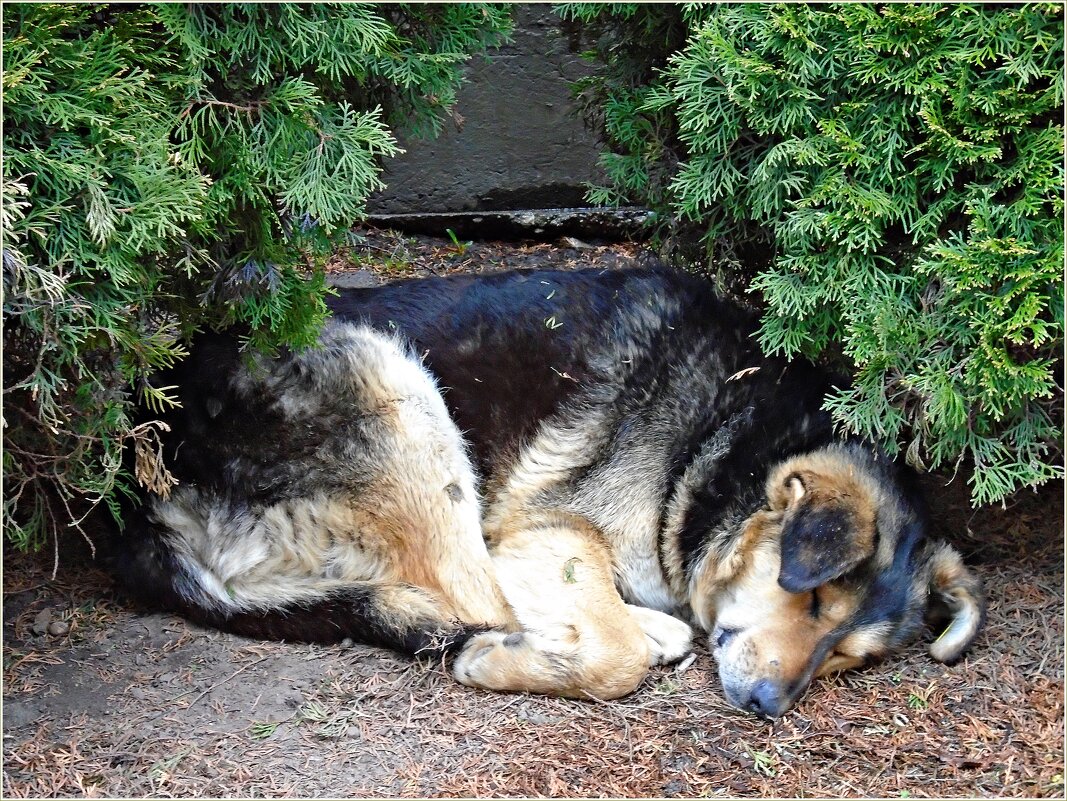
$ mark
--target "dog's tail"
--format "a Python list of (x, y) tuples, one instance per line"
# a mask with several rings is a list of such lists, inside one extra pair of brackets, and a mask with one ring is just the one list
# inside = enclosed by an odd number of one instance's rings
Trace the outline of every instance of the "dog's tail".
[(469, 625), (450, 618), (443, 611), (447, 606), (430, 592), (410, 584), (380, 580), (324, 584), (321, 591), (304, 592), (297, 598), (279, 598), (274, 604), (250, 606), (220, 598), (211, 579), (190, 560), (177, 553), (163, 532), (142, 517), (126, 534), (115, 558), (115, 570), (126, 593), (147, 607), (179, 613), (198, 624), (250, 638), (330, 644), (349, 639), (418, 656), (437, 657), (460, 649), (471, 636), (489, 627)]

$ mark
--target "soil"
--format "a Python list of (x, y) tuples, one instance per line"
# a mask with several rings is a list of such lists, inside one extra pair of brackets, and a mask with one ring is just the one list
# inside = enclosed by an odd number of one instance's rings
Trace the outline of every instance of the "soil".
[[(174, 616), (142, 613), (117, 596), (105, 571), (76, 540), (66, 544), (54, 579), (52, 554), (6, 554), (4, 568), (3, 797), (83, 796), (186, 797), (410, 797), (543, 796), (564, 797), (765, 796), (934, 797), (957, 796), (1064, 797), (1064, 589), (1063, 484), (1022, 493), (1007, 506), (971, 510), (962, 478), (926, 477), (936, 535), (954, 543), (986, 583), (989, 621), (969, 654), (953, 667), (934, 663), (919, 643), (869, 669), (818, 680), (794, 710), (770, 724), (726, 706), (712, 662), (703, 645), (688, 668), (658, 667), (635, 694), (616, 702), (574, 701), (473, 691), (451, 681), (443, 664), (419, 662), (359, 644), (328, 647), (250, 641), (193, 626)], [(338, 282), (358, 283), (408, 275), (539, 266), (623, 266), (642, 257), (633, 245), (459, 243), (366, 230), (363, 241), (329, 265)]]

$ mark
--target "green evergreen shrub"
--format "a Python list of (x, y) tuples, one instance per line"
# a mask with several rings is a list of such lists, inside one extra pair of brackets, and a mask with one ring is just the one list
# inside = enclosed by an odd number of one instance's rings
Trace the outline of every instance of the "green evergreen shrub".
[(126, 444), (136, 447), (138, 480), (166, 493), (170, 478), (157, 459), (158, 426), (130, 423), (137, 399), (157, 409), (171, 403), (167, 388), (149, 384), (150, 373), (183, 357), (186, 337), (197, 327), (242, 322), (256, 347), (304, 346), (312, 342), (325, 314), (322, 257), (343, 241), (379, 181), (380, 159), (398, 152), (390, 127), (436, 133), (453, 103), (465, 60), (503, 41), (511, 31), (508, 9), (492, 5), (208, 4), (113, 5), (22, 4), (5, 7), (3, 97), (4, 531), (10, 540), (23, 547), (37, 546), (64, 527), (78, 527), (87, 510), (102, 502), (118, 514), (118, 493), (132, 489), (119, 457)]
[(876, 439), (920, 468), (958, 468), (966, 462), (974, 504), (998, 501), (1018, 489), (1062, 476), (1063, 210), (1063, 148), (1064, 34), (1062, 5), (843, 4), (565, 5), (559, 12), (577, 25), (602, 69), (576, 89), (604, 136), (607, 183), (588, 192), (594, 203), (646, 202), (679, 234), (695, 230), (701, 239), (700, 257), (730, 282), (740, 277), (762, 300), (761, 344), (768, 352), (817, 356), (839, 349), (854, 374), (853, 386), (827, 401), (841, 428)]

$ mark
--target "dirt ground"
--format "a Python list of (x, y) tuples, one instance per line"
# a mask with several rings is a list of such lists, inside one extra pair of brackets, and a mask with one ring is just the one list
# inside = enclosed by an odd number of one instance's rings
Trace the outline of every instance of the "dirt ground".
[[(57, 578), (52, 580), (52, 555), (5, 555), (3, 590), (3, 796), (248, 797), (674, 797), (769, 796), (792, 797), (1064, 797), (1064, 517), (1062, 484), (1023, 494), (1006, 508), (970, 509), (963, 482), (931, 475), (927, 480), (937, 535), (953, 542), (986, 582), (989, 622), (968, 656), (951, 668), (931, 661), (920, 642), (872, 669), (819, 680), (795, 709), (771, 725), (726, 706), (711, 659), (703, 648), (688, 669), (657, 668), (634, 695), (617, 702), (571, 701), (473, 691), (450, 680), (443, 664), (417, 663), (385, 651), (357, 645), (330, 647), (254, 642), (195, 627), (173, 616), (140, 613), (115, 596), (107, 574), (73, 544), (64, 549)], [(619, 266), (639, 257), (636, 246), (468, 244), (366, 231), (366, 240), (331, 265), (342, 281), (523, 266)]]

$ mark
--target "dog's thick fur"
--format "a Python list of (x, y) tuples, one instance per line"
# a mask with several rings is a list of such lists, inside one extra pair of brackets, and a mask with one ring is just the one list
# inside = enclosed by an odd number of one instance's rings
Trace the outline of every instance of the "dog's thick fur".
[(836, 439), (822, 404), (832, 380), (805, 360), (786, 362), (761, 355), (748, 316), (718, 299), (704, 281), (663, 269), (619, 272), (533, 272), (420, 280), (342, 293), (318, 349), (247, 363), (232, 336), (205, 335), (169, 382), (180, 384), (182, 408), (171, 416), (167, 458), (181, 482), (168, 499), (151, 498), (132, 522), (123, 572), (128, 587), (206, 624), (254, 637), (331, 641), (349, 637), (406, 651), (456, 651), (452, 672), (463, 684), (499, 690), (613, 698), (634, 691), (651, 665), (680, 658), (691, 649), (691, 622), (710, 635), (725, 694), (733, 704), (772, 718), (790, 707), (816, 675), (860, 665), (892, 650), (919, 631), (924, 612), (948, 625), (929, 650), (939, 661), (955, 660), (976, 636), (983, 614), (981, 588), (950, 547), (926, 541), (923, 506), (910, 478), (866, 443)]

